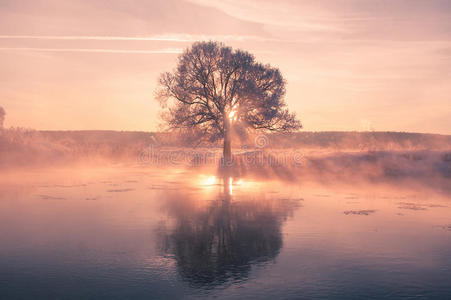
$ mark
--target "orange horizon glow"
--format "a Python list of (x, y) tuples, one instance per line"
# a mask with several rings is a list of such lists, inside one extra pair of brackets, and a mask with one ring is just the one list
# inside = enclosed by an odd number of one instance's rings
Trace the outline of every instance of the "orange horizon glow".
[(159, 103), (153, 98), (159, 74), (171, 70), (176, 66), (178, 54), (197, 40), (215, 40), (253, 53), (258, 61), (278, 67), (287, 82), (286, 101), (290, 110), (296, 112), (306, 131), (397, 131), (451, 134), (451, 65), (450, 61), (451, 35), (449, 24), (451, 17), (451, 5), (443, 1), (395, 1), (321, 0), (293, 1), (245, 0), (211, 1), (203, 0), (137, 1), (132, 4), (80, 0), (35, 2), (6, 0), (0, 7), (0, 105), (6, 110), (5, 127), (22, 127), (43, 130), (100, 130), (157, 131), (159, 122)]

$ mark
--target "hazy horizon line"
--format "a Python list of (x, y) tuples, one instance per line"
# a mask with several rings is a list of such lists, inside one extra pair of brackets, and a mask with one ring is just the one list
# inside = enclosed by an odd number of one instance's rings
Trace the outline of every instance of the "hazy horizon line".
[[(451, 136), (451, 133), (427, 132), (410, 131), (388, 130), (301, 130), (301, 131), (285, 133), (283, 134), (304, 133), (395, 133), (418, 134), (425, 134), (436, 135)], [(122, 132), (126, 133), (129, 132), (152, 133), (164, 133), (166, 131), (150, 130), (131, 130), (109, 129), (41, 129), (21, 127), (14, 127), (12, 126), (8, 128), (4, 128), (5, 130), (12, 129), (18, 129), (34, 131), (62, 132), (87, 132), (91, 131), (106, 132), (116, 132), (120, 133)], [(273, 133), (266, 133), (269, 134), (277, 134), (277, 132)], [(167, 133), (171, 132), (166, 132)]]

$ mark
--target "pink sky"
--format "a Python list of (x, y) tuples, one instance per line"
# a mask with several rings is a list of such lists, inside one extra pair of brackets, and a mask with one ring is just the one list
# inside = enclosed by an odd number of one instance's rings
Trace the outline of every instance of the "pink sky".
[(253, 52), (259, 61), (279, 67), (287, 80), (287, 101), (292, 110), (296, 111), (306, 130), (387, 130), (451, 134), (451, 2), (446, 0), (366, 0), (306, 0), (302, 1), (234, 0), (213, 1), (205, 0), (158, 0), (154, 1), (76, 0), (8, 0), (0, 2), (0, 104), (7, 111), (6, 126), (18, 126), (39, 129), (70, 129), (157, 130), (159, 105), (154, 99), (154, 91), (159, 73), (175, 68), (177, 54), (196, 40), (216, 40)]

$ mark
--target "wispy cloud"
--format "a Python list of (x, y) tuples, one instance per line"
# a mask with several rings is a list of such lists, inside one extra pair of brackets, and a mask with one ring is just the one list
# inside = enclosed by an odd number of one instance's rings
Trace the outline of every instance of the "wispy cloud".
[(99, 53), (103, 53), (134, 54), (178, 54), (183, 52), (183, 49), (179, 48), (169, 48), (154, 50), (117, 49), (106, 49), (84, 48), (43, 48), (21, 47), (1, 47), (0, 51), (27, 51), (50, 52), (76, 52)]
[(343, 33), (348, 31), (341, 22), (342, 20), (333, 13), (324, 8), (311, 5), (311, 1), (306, 1), (305, 5), (301, 6), (300, 2), (292, 1), (279, 1), (276, 6), (272, 1), (250, 0), (230, 0), (220, 1), (198, 0), (186, 0), (189, 2), (202, 6), (215, 8), (227, 14), (244, 21), (264, 24), (267, 31), (270, 27), (283, 28), (292, 31), (304, 31), (316, 33)]
[(169, 34), (165, 35), (143, 36), (93, 36), (85, 35), (81, 36), (69, 35), (0, 35), (0, 39), (14, 39), (47, 40), (88, 40), (111, 41), (158, 41), (181, 42), (190, 42), (202, 40), (218, 40), (241, 41), (253, 40), (254, 41), (277, 41), (277, 39), (264, 37), (245, 35), (203, 35), (181, 34)]

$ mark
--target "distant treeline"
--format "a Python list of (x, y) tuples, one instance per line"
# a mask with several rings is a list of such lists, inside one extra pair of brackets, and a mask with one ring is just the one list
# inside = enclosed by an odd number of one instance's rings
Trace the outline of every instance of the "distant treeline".
[(308, 149), (319, 149), (323, 148), (339, 150), (360, 150), (367, 151), (390, 150), (447, 150), (451, 149), (451, 135), (428, 134), (422, 133), (392, 132), (343, 132), (325, 131), (323, 132), (300, 132), (287, 135), (281, 134), (275, 134), (271, 136), (271, 146), (276, 147), (302, 147)]
[[(416, 150), (423, 149), (434, 150), (443, 149), (447, 150), (451, 148), (451, 135), (398, 132), (325, 132), (305, 132), (277, 134), (264, 134), (268, 139), (267, 147), (276, 148), (296, 148), (300, 147), (311, 148), (325, 148), (351, 150)], [(137, 147), (152, 145), (173, 147), (196, 146), (195, 142), (187, 144), (183, 135), (166, 133), (122, 131), (28, 131), (40, 137), (57, 144), (63, 142), (81, 146), (98, 145), (110, 145), (114, 148), (121, 147)], [(243, 141), (238, 139), (234, 142), (237, 147), (247, 146), (252, 148), (260, 136), (252, 136)], [(222, 147), (221, 143), (197, 145), (199, 146), (216, 147)]]
[[(36, 163), (42, 163), (47, 164), (80, 161), (98, 161), (103, 159), (109, 161), (136, 161), (142, 151), (150, 147), (193, 147), (193, 143), (188, 145), (183, 135), (166, 133), (115, 131), (40, 131), (15, 128), (0, 130), (0, 166), (15, 165), (32, 165)], [(234, 146), (240, 149), (251, 149), (263, 146), (267, 148), (284, 149), (288, 148), (336, 151), (380, 151), (403, 150), (451, 150), (451, 135), (392, 132), (300, 132), (288, 134), (272, 134), (249, 137), (245, 140), (236, 138)], [(200, 146), (213, 148), (222, 146), (221, 143)]]

